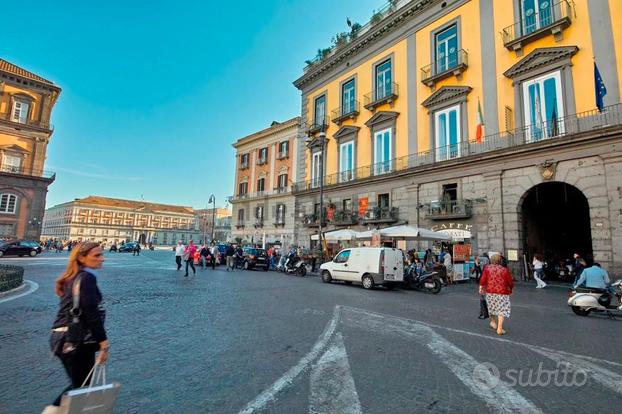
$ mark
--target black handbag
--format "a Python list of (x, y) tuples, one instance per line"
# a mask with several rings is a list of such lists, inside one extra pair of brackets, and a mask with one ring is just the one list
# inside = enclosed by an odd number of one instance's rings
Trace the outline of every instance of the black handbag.
[(485, 319), (489, 318), (489, 313), (486, 300), (484, 296), (481, 296), (480, 299), (480, 319)]

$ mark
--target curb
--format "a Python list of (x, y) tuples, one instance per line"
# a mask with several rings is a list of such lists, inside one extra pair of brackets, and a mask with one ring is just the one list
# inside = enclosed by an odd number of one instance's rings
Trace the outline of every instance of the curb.
[(20, 293), (21, 291), (27, 289), (28, 285), (25, 280), (24, 280), (21, 285), (16, 288), (4, 292), (0, 292), (0, 299), (2, 299), (6, 297), (11, 295)]

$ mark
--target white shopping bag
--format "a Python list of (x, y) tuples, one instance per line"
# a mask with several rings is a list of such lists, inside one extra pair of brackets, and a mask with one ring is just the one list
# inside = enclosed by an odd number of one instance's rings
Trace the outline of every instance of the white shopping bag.
[(84, 385), (80, 388), (69, 391), (62, 396), (59, 414), (78, 414), (82, 413), (97, 414), (112, 414), (114, 406), (119, 395), (120, 387), (119, 383), (106, 383), (105, 365), (100, 365), (96, 364), (89, 375), (91, 378), (90, 384), (85, 387)]

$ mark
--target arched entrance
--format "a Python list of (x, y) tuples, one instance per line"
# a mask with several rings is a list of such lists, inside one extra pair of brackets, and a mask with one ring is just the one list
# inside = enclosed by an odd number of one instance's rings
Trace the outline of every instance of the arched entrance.
[(141, 244), (146, 244), (146, 234), (142, 233), (144, 234), (140, 234), (138, 242)]
[(532, 187), (523, 197), (522, 204), (519, 209), (522, 220), (522, 240), (524, 251), (531, 259), (535, 253), (542, 253), (547, 260), (555, 260), (571, 258), (574, 253), (578, 253), (584, 257), (592, 257), (592, 245), (589, 206), (588, 201), (584, 194), (574, 186), (561, 182), (546, 182)]

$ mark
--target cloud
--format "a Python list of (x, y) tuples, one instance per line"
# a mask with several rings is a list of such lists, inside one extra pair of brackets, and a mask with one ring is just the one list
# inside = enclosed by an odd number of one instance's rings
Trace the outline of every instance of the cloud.
[(50, 169), (55, 171), (77, 176), (83, 177), (87, 177), (105, 179), (110, 180), (133, 181), (141, 181), (146, 179), (144, 177), (130, 176), (123, 176), (101, 173), (99, 173), (81, 170), (77, 170), (60, 167), (49, 166)]

